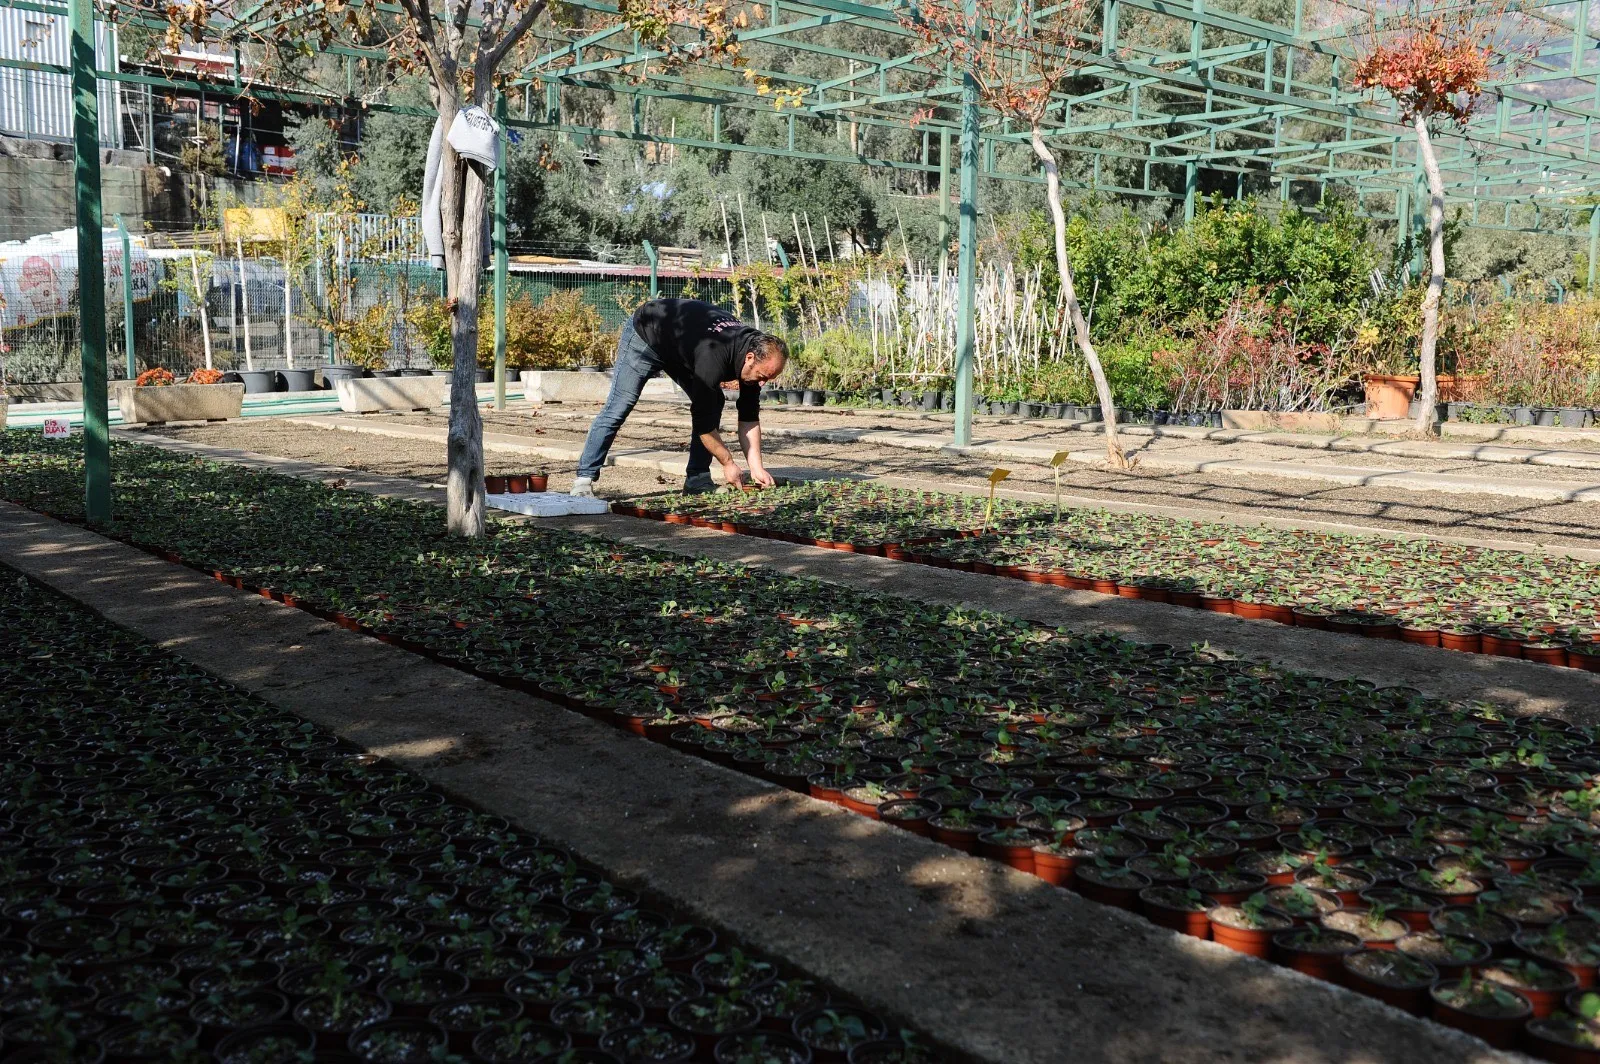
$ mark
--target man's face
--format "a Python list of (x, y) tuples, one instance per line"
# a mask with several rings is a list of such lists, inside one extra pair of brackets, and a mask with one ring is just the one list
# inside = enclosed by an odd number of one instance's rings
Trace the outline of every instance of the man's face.
[(753, 353), (748, 353), (740, 370), (740, 381), (759, 384), (768, 382), (778, 376), (783, 367), (782, 361), (774, 357), (763, 362)]

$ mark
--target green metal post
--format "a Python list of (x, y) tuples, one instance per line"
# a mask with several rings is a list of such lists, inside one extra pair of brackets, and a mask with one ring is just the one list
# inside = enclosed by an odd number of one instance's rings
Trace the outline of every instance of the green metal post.
[(649, 266), (649, 295), (651, 299), (659, 298), (659, 259), (656, 249), (650, 241), (646, 240), (641, 244)]
[(85, 473), (85, 516), (89, 523), (103, 526), (111, 520), (111, 495), (102, 216), (93, 0), (70, 0), (71, 76), (74, 106), (74, 147), (81, 361), (83, 392)]
[[(980, 124), (979, 92), (976, 80), (969, 71), (963, 76), (962, 99), (962, 125), (959, 186), (960, 192), (960, 210), (958, 224), (958, 312), (955, 366), (955, 412), (954, 445), (971, 446), (975, 341), (975, 305), (976, 255), (978, 235), (976, 200), (980, 144)], [(969, 14), (973, 5), (968, 1)]]
[(132, 380), (137, 377), (135, 350), (131, 242), (129, 234), (119, 214), (116, 221), (120, 236), (122, 255), (122, 295), (123, 299), (126, 369), (127, 379)]
[(1195, 203), (1198, 181), (1198, 170), (1196, 161), (1190, 160), (1185, 165), (1184, 221), (1193, 221), (1195, 214)]
[(947, 259), (951, 235), (950, 185), (951, 169), (950, 161), (951, 149), (951, 137), (948, 129), (942, 129), (940, 139), (939, 206), (939, 241), (941, 261)]
[(1591, 298), (1595, 297), (1595, 292), (1597, 277), (1597, 262), (1600, 262), (1600, 206), (1591, 210), (1589, 222), (1589, 255), (1586, 291)]
[(499, 147), (499, 164), (494, 171), (493, 198), (493, 244), (494, 352), (495, 410), (505, 410), (506, 377), (508, 251), (506, 218), (507, 210), (507, 187), (506, 172), (509, 162), (508, 149), (503, 126), (507, 116), (504, 93), (496, 93), (496, 116), (502, 124)]

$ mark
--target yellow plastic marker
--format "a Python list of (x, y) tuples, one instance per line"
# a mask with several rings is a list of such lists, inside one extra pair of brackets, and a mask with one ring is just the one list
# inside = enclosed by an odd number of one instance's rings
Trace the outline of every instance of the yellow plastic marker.
[(1010, 471), (1002, 468), (995, 468), (988, 477), (990, 485), (990, 492), (982, 528), (980, 530), (980, 535), (986, 533), (987, 527), (991, 520), (994, 506), (996, 486), (1010, 475)]
[(1053, 470), (1055, 485), (1055, 519), (1059, 524), (1061, 513), (1059, 472), (1061, 466), (1070, 456), (1070, 451), (1057, 451), (1049, 462)]

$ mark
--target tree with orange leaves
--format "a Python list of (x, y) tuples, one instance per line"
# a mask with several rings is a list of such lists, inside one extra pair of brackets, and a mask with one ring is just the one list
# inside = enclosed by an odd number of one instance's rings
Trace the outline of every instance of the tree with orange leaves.
[(1067, 223), (1061, 196), (1059, 166), (1043, 134), (1049, 114), (1060, 102), (1055, 95), (1079, 68), (1084, 28), (1095, 11), (1085, 0), (1070, 0), (1041, 9), (1028, 0), (921, 0), (900, 16), (901, 22), (960, 71), (974, 78), (984, 103), (1028, 126), (1031, 146), (1045, 173), (1047, 198), (1054, 226), (1054, 251), (1073, 338), (1093, 377), (1101, 407), (1108, 462), (1118, 469), (1129, 465), (1118, 435), (1116, 412), (1107, 376), (1089, 335), (1089, 327), (1076, 293), (1066, 242)]
[(1400, 121), (1412, 124), (1430, 192), (1429, 225), (1430, 272), (1422, 306), (1419, 395), (1420, 411), (1413, 426), (1418, 433), (1437, 435), (1437, 355), (1439, 311), (1445, 281), (1443, 181), (1431, 134), (1434, 123), (1450, 123), (1464, 129), (1494, 70), (1508, 71), (1527, 50), (1527, 35), (1515, 32), (1508, 19), (1505, 0), (1483, 4), (1445, 5), (1388, 14), (1372, 11), (1352, 80), (1355, 88), (1382, 91), (1395, 100)]

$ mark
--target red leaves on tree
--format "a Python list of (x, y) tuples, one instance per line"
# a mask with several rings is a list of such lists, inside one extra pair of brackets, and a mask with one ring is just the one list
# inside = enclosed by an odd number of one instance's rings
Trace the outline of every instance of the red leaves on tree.
[(963, 0), (922, 0), (900, 14), (900, 22), (962, 72), (973, 76), (983, 99), (990, 107), (1032, 125), (1039, 123), (1051, 105), (1054, 95), (1081, 64), (1077, 54), (1084, 45), (1082, 30), (1092, 12), (1087, 0), (1071, 0), (1050, 6), (1046, 15), (1037, 15), (1031, 2), (1019, 5), (1012, 0), (978, 0), (970, 15)]
[(1358, 89), (1379, 89), (1397, 101), (1402, 122), (1441, 116), (1465, 125), (1493, 69), (1508, 62), (1515, 52), (1504, 5), (1497, 3), (1391, 17), (1380, 23), (1374, 18), (1368, 42), (1357, 63), (1351, 83)]

